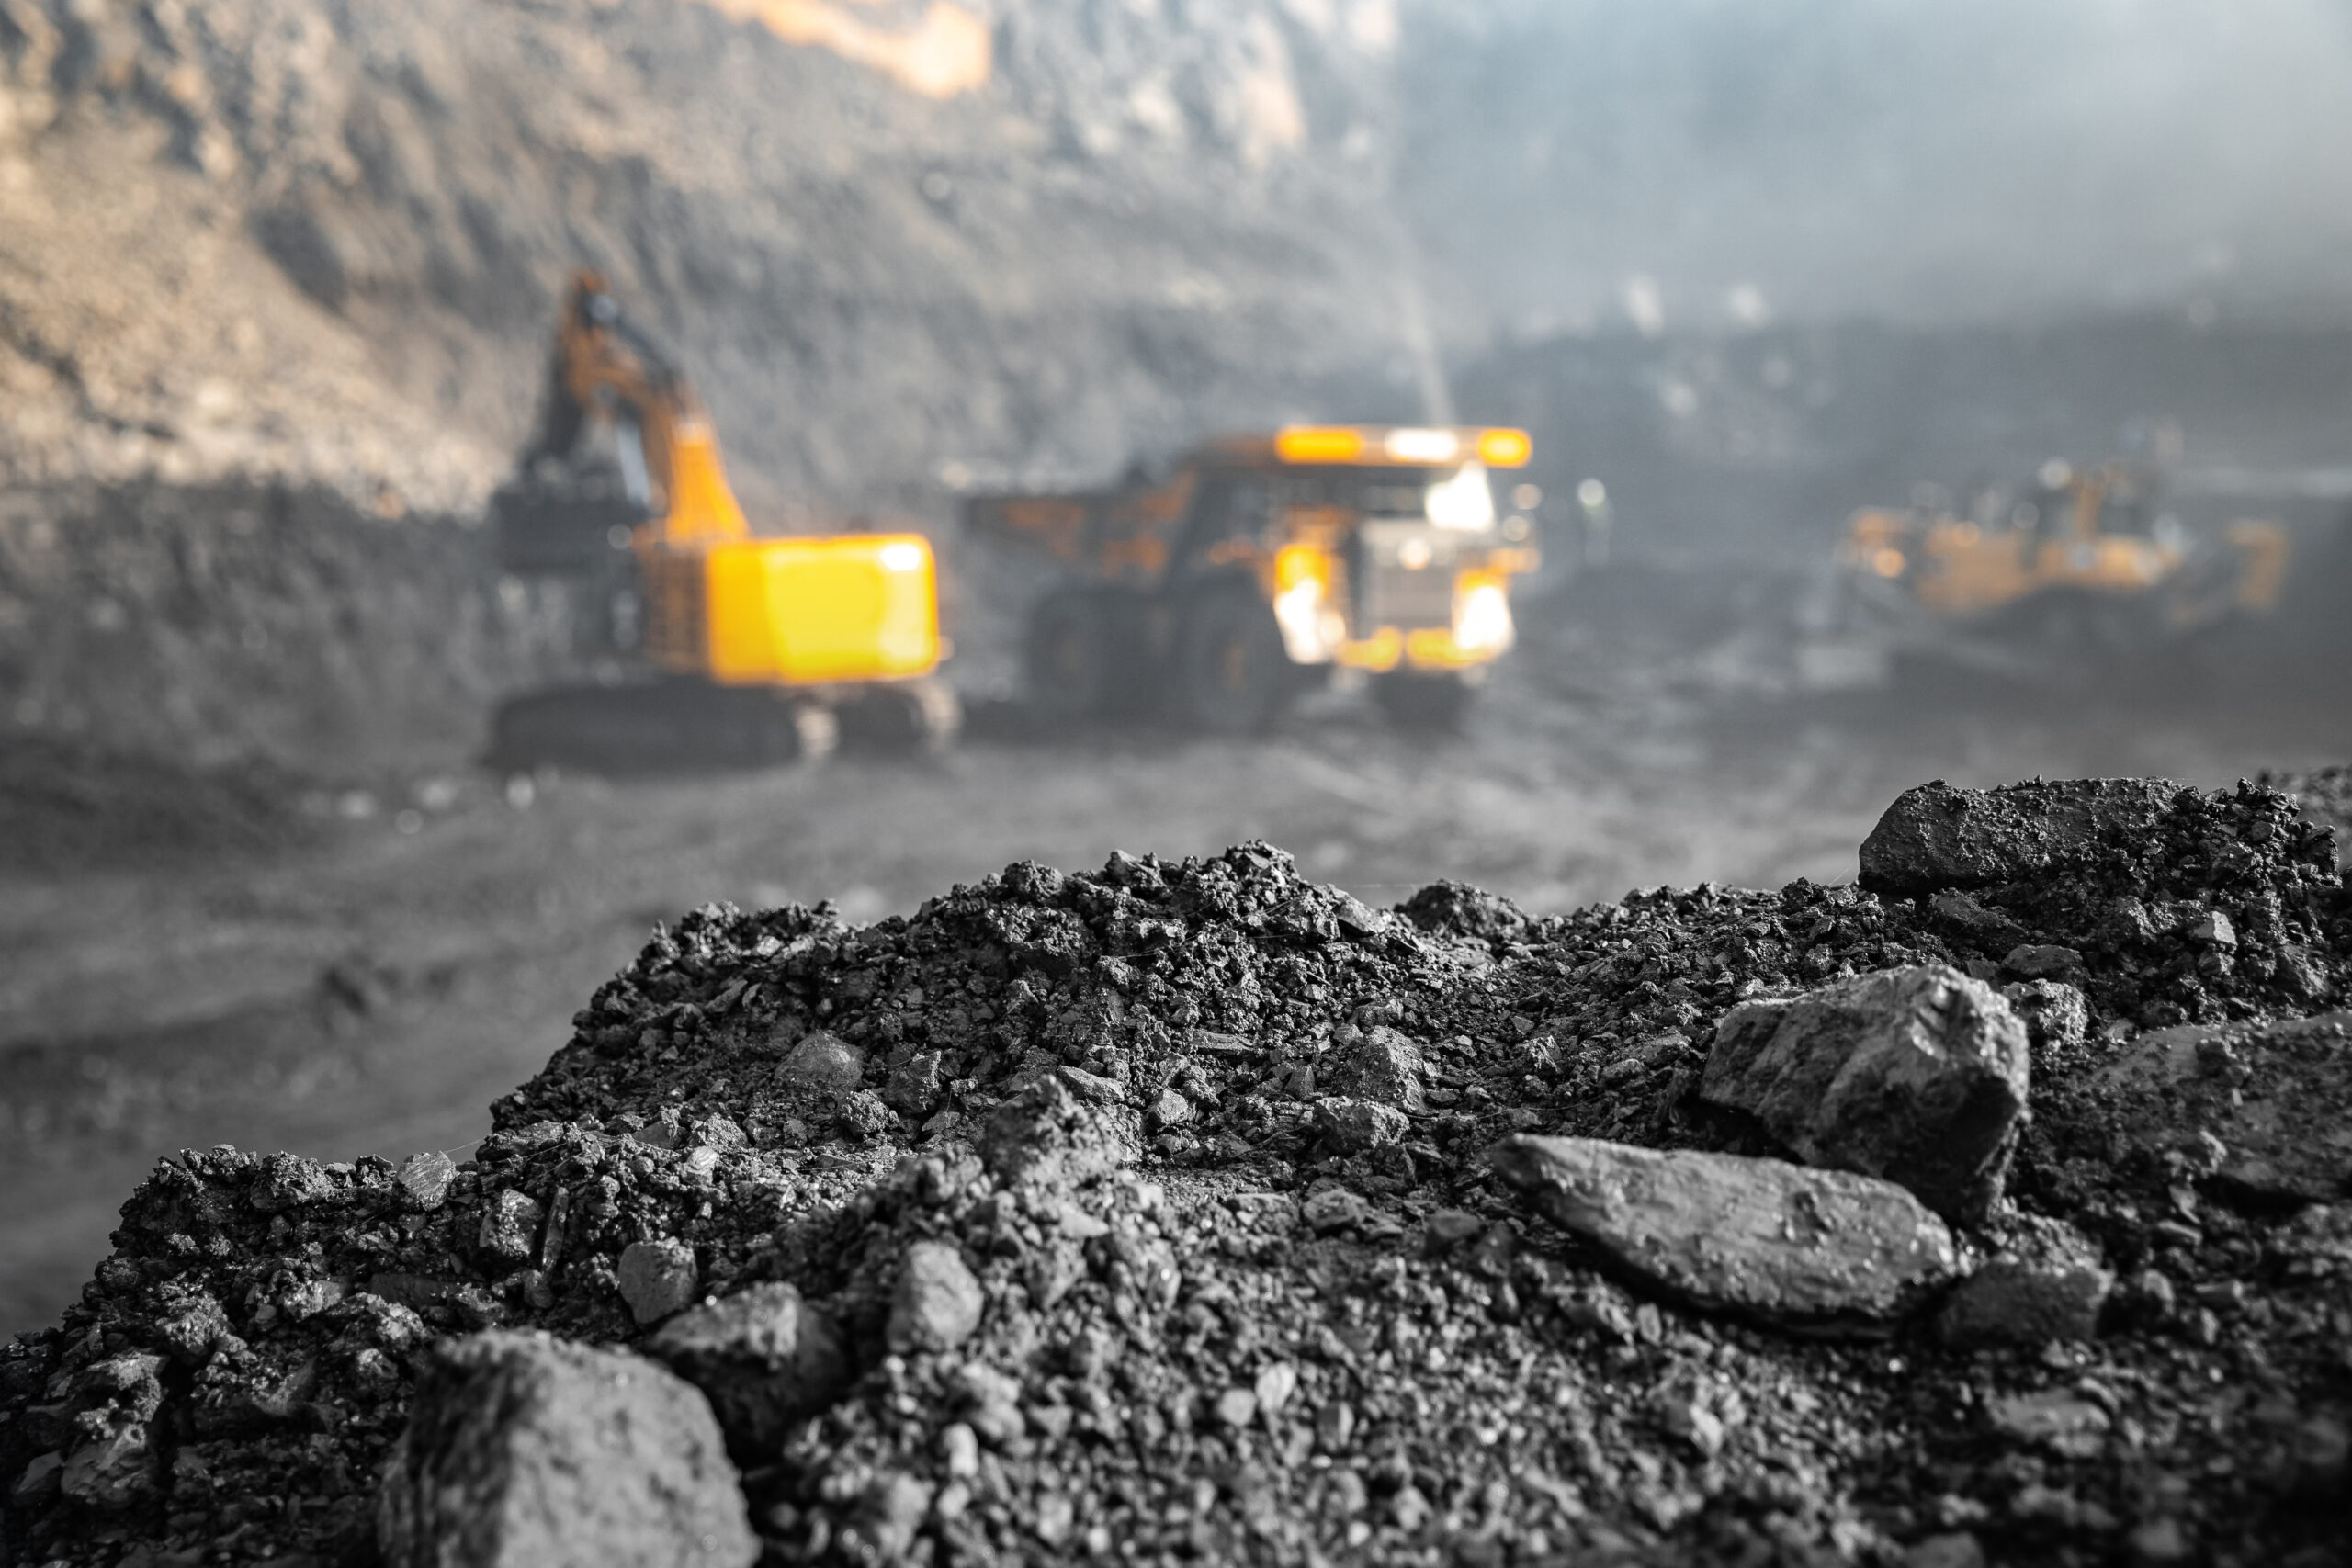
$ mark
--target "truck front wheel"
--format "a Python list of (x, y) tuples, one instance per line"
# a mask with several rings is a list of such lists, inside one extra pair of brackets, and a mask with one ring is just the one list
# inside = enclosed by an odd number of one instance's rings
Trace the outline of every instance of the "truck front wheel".
[(1204, 590), (1191, 600), (1179, 624), (1174, 661), (1174, 696), (1182, 717), (1198, 728), (1216, 733), (1238, 734), (1260, 732), (1271, 725), (1293, 697), (1298, 682), (1270, 605), (1246, 585), (1230, 584)]
[(1374, 676), (1372, 688), (1374, 702), (1390, 722), (1401, 728), (1422, 731), (1451, 732), (1461, 729), (1474, 700), (1475, 687), (1459, 674), (1398, 671)]
[(1113, 641), (1104, 595), (1089, 589), (1061, 589), (1049, 593), (1033, 610), (1025, 638), (1024, 660), (1030, 699), (1039, 712), (1052, 718), (1072, 719), (1097, 716), (1110, 707), (1114, 679)]

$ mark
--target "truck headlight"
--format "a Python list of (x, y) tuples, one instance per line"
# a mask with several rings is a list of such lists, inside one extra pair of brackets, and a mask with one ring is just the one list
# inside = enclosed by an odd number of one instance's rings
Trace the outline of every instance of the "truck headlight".
[(1329, 660), (1338, 640), (1330, 635), (1335, 617), (1326, 604), (1332, 564), (1327, 553), (1308, 546), (1289, 546), (1277, 552), (1273, 570), (1275, 590), (1272, 606), (1288, 657), (1296, 663), (1319, 663)]
[(1498, 653), (1510, 647), (1515, 630), (1506, 589), (1491, 580), (1466, 583), (1458, 591), (1454, 620), (1454, 642), (1464, 653)]

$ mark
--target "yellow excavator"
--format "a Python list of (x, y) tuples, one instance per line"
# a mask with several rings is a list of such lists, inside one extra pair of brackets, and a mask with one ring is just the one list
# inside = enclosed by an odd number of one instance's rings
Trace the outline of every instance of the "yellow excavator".
[(2287, 533), (2276, 523), (2238, 519), (2212, 537), (2196, 538), (2158, 505), (2158, 476), (2146, 467), (2115, 462), (2085, 471), (2053, 459), (2020, 498), (1987, 493), (1962, 516), (1933, 498), (1906, 511), (1868, 507), (1852, 515), (1837, 561), (1849, 627), (1872, 629), (1891, 638), (1897, 651), (2023, 674), (2058, 670), (2091, 672), (2105, 660), (2176, 644), (2237, 619), (2273, 613), (2285, 582), (2289, 550)]
[(939, 628), (936, 560), (928, 539), (916, 532), (755, 537), (729, 483), (712, 423), (683, 376), (626, 320), (601, 276), (576, 274), (559, 322), (541, 419), (511, 479), (492, 498), (501, 563), (509, 573), (570, 581), (587, 640), (619, 678), (530, 694), (506, 704), (498, 716), (492, 753), (509, 765), (550, 761), (752, 764), (820, 757), (834, 748), (844, 715), (864, 728), (938, 748), (955, 734), (959, 710), (938, 670), (945, 649)]

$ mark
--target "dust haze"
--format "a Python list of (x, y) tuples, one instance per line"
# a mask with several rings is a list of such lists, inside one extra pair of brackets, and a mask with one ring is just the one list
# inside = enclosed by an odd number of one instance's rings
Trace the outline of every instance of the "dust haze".
[(1951, 323), (2149, 309), (2341, 319), (2351, 298), (2341, 260), (2352, 234), (2343, 105), (2352, 89), (2352, 16), (2332, 0), (2164, 0), (2149, 5), (1996, 3), (1900, 7), (1832, 0), (1800, 5), (1502, 3), (1423, 13), (1398, 134), (1397, 188), (1442, 274), (1458, 328), (1537, 334), (1630, 321), (1628, 299), (1653, 289), (1666, 323), (1720, 329), (1779, 319)]
[[(1114, 852), (1204, 856), (1260, 837), (1375, 909), (1440, 879), (1474, 883), (1544, 918), (1646, 887), (1850, 883), (1858, 844), (1904, 788), (2122, 773), (2211, 788), (2346, 761), (2352, 486), (2352, 9), (2338, 0), (6, 0), (0, 4), (0, 1328), (51, 1324), (92, 1276), (123, 1198), (163, 1154), (226, 1142), (337, 1160), (469, 1148), (656, 926), (708, 904), (819, 906), (869, 924), (1023, 860), (1088, 869)], [(693, 392), (755, 535), (915, 535), (937, 557), (938, 680), (964, 716), (952, 746), (895, 750), (845, 725), (837, 754), (759, 767), (593, 767), (494, 754), (501, 716), (532, 694), (639, 682), (645, 652), (600, 643), (612, 604), (502, 561), (492, 502), (543, 415), (551, 338), (583, 267)], [(1523, 428), (1527, 467), (1494, 477), (1512, 644), (1445, 700), (1450, 727), (1396, 723), (1408, 634), (1342, 636), (1263, 725), (1178, 721), (1160, 699), (1058, 712), (1039, 694), (1038, 607), (1102, 565), (976, 536), (973, 502), (1163, 478), (1204, 438), (1302, 425), (1373, 429)], [(2143, 481), (2153, 500), (2120, 524), (2093, 617), (2037, 616), (2038, 592), (1860, 620), (1855, 592), (1920, 583), (1927, 543), (2047, 531)], [(1192, 601), (1155, 600), (1151, 681), (1174, 682)], [(1862, 550), (1848, 520), (1876, 506), (1913, 531)], [(1259, 624), (1278, 653), (1321, 630)]]

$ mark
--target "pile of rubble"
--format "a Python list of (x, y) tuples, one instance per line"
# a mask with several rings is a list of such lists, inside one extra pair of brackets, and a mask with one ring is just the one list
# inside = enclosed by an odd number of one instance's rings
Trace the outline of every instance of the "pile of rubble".
[(2352, 1433), (2352, 1017), (2328, 1012), (2352, 975), (2352, 909), (2329, 837), (2280, 793), (2103, 782), (1909, 791), (1863, 845), (1859, 886), (1651, 892), (1544, 921), (1453, 884), (1376, 912), (1260, 845), (1180, 864), (1118, 855), (1091, 875), (1022, 865), (863, 930), (804, 908), (691, 915), (598, 993), (545, 1072), (494, 1106), (495, 1132), (467, 1158), (333, 1164), (218, 1149), (165, 1161), (126, 1207), (116, 1247), (65, 1322), (0, 1358), (0, 1560), (9, 1563), (762, 1562), (1256, 1561), (1984, 1563), (2341, 1562)]

